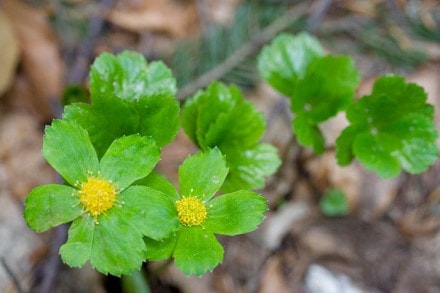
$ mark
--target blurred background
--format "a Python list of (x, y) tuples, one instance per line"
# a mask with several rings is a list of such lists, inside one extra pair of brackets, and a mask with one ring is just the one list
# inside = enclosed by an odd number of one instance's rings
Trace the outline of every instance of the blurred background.
[[(306, 1), (270, 0), (24, 0), (0, 0), (0, 292), (338, 292), (440, 292), (440, 162), (421, 175), (403, 174), (395, 179), (383, 180), (354, 163), (344, 168), (337, 167), (334, 155), (334, 140), (347, 123), (342, 114), (321, 126), (329, 145), (326, 152), (320, 157), (298, 146), (292, 133), (288, 101), (262, 82), (256, 69), (256, 58), (261, 48), (280, 32), (296, 33), (305, 30), (317, 36), (330, 54), (348, 54), (354, 58), (362, 76), (358, 97), (370, 92), (371, 85), (378, 76), (387, 73), (399, 74), (424, 87), (436, 109), (437, 125), (439, 125), (440, 89), (440, 2), (436, 0), (323, 0)], [(27, 227), (22, 216), (24, 199), (34, 186), (56, 182), (57, 176), (41, 156), (43, 126), (62, 114), (62, 105), (88, 99), (87, 80), (90, 63), (102, 52), (119, 52), (125, 49), (140, 51), (149, 61), (161, 59), (172, 69), (178, 84), (178, 98), (182, 101), (215, 79), (237, 84), (267, 117), (267, 130), (264, 140), (275, 144), (284, 163), (275, 175), (268, 179), (266, 188), (260, 192), (268, 198), (271, 209), (258, 230), (245, 236), (219, 238), (225, 248), (225, 260), (214, 271), (200, 278), (186, 277), (170, 263), (147, 263), (141, 272), (123, 279), (100, 275), (87, 266), (81, 269), (71, 269), (62, 264), (57, 249), (65, 240), (67, 227), (60, 227), (38, 235)], [(159, 170), (175, 182), (178, 164), (196, 148), (181, 132), (174, 142), (164, 149)]]

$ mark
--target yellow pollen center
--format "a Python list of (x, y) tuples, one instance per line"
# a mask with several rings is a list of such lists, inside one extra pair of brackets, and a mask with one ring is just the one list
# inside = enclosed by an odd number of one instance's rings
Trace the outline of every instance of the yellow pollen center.
[(117, 193), (115, 185), (108, 181), (98, 176), (99, 177), (89, 177), (86, 183), (81, 184), (79, 192), (79, 197), (80, 202), (84, 207), (86, 211), (96, 218), (102, 213), (106, 211), (111, 208), (114, 204), (116, 200)]
[(187, 226), (196, 226), (201, 225), (207, 216), (207, 211), (205, 206), (203, 202), (201, 202), (198, 198), (194, 197), (185, 197), (180, 200), (176, 201), (176, 206), (178, 214), (179, 219), (182, 225)]

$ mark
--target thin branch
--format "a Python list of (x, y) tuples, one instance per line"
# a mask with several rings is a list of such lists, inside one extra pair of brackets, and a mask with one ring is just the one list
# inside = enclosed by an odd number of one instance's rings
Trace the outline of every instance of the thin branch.
[(321, 0), (317, 8), (310, 16), (306, 26), (306, 30), (311, 33), (314, 32), (321, 23), (323, 19), (327, 13), (333, 1), (334, 0)]
[(285, 29), (302, 15), (307, 12), (309, 5), (305, 2), (297, 6), (291, 8), (281, 17), (276, 20), (249, 41), (241, 46), (241, 47), (220, 64), (209, 71), (205, 73), (193, 82), (180, 89), (177, 94), (177, 99), (182, 100), (194, 93), (199, 89), (208, 85), (211, 81), (219, 79), (239, 64), (245, 59), (259, 50), (261, 46), (268, 42), (277, 34)]
[(7, 274), (13, 282), (17, 292), (19, 293), (23, 293), (24, 292), (16, 276), (12, 270), (7, 264), (4, 258), (5, 257), (0, 257), (0, 261), (5, 270)]

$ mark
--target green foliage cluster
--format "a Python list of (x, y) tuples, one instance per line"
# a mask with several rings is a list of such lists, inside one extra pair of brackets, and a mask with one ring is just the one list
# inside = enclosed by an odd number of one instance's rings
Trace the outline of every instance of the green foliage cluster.
[(334, 116), (341, 111), (345, 111), (350, 124), (336, 140), (336, 156), (340, 165), (348, 165), (355, 156), (368, 170), (374, 170), (380, 177), (387, 178), (398, 176), (401, 169), (411, 173), (419, 173), (424, 171), (438, 159), (438, 150), (436, 142), (438, 137), (433, 118), (433, 107), (427, 103), (427, 95), (420, 86), (406, 82), (402, 77), (390, 75), (379, 78), (375, 83), (371, 94), (354, 101), (355, 93), (359, 80), (359, 74), (352, 59), (347, 56), (324, 55), (322, 47), (316, 39), (304, 32), (295, 36), (283, 34), (274, 39), (271, 44), (265, 47), (259, 57), (258, 67), (262, 77), (277, 90), (290, 99), (292, 111), (294, 115), (293, 128), (299, 144), (313, 148), (316, 154), (322, 153), (325, 149), (325, 140), (319, 128), (321, 123)]
[[(224, 250), (215, 235), (236, 235), (254, 231), (263, 220), (267, 208), (266, 199), (252, 190), (262, 188), (266, 177), (273, 174), (281, 163), (275, 147), (260, 141), (266, 128), (264, 117), (243, 96), (237, 87), (215, 82), (186, 100), (180, 116), (180, 104), (175, 100), (176, 82), (170, 70), (161, 62), (147, 63), (142, 55), (130, 51), (115, 55), (104, 53), (95, 60), (90, 73), (90, 103), (78, 102), (89, 96), (75, 88), (65, 92), (68, 103), (61, 119), (54, 120), (45, 130), (42, 154), (47, 161), (62, 177), (65, 183), (44, 185), (34, 188), (26, 199), (24, 215), (29, 227), (40, 232), (71, 222), (67, 241), (60, 249), (61, 259), (71, 267), (80, 267), (89, 261), (99, 272), (118, 276), (138, 270), (143, 262), (173, 258), (177, 267), (187, 275), (201, 275), (214, 269), (223, 259)], [(344, 110), (349, 123), (336, 141), (336, 156), (340, 165), (348, 165), (355, 157), (369, 170), (373, 170), (385, 178), (397, 176), (402, 169), (411, 173), (421, 173), (438, 159), (437, 141), (438, 134), (434, 126), (433, 107), (427, 103), (427, 95), (420, 86), (406, 82), (403, 78), (390, 75), (379, 78), (374, 85), (372, 93), (353, 101), (360, 77), (352, 59), (346, 56), (325, 55), (319, 41), (303, 32), (295, 36), (282, 34), (262, 50), (258, 60), (258, 68), (262, 77), (277, 90), (290, 99), (294, 119), (293, 128), (299, 143), (321, 154), (325, 149), (326, 143), (319, 127), (322, 123)], [(179, 189), (154, 170), (161, 157), (161, 148), (174, 140), (181, 126), (200, 151), (186, 158), (178, 170)], [(341, 192), (333, 190), (325, 195), (320, 203), (322, 211), (329, 216), (344, 215), (349, 211), (346, 199)]]
[[(180, 192), (168, 181), (153, 170), (161, 158), (161, 148), (173, 141), (180, 127), (179, 105), (175, 98), (176, 90), (175, 80), (169, 69), (161, 62), (147, 63), (142, 55), (131, 52), (124, 52), (118, 55), (104, 53), (97, 58), (91, 68), (90, 77), (90, 104), (80, 102), (72, 103), (65, 107), (62, 119), (55, 120), (45, 130), (42, 154), (48, 162), (63, 178), (65, 184), (50, 184), (34, 188), (26, 199), (24, 216), (30, 228), (40, 233), (61, 224), (72, 222), (68, 234), (68, 240), (60, 249), (61, 259), (71, 267), (82, 267), (88, 260), (100, 273), (116, 275), (129, 274), (140, 267), (145, 260), (156, 260), (173, 257), (177, 266), (187, 275), (201, 275), (217, 266), (223, 259), (223, 248), (213, 234), (236, 235), (254, 231), (262, 221), (267, 208), (266, 199), (250, 189), (262, 187), (265, 176), (273, 174), (280, 163), (274, 148), (264, 145), (266, 149), (270, 148), (271, 168), (263, 168), (264, 175), (258, 178), (258, 186), (243, 184), (228, 185), (228, 194), (216, 196), (234, 165), (226, 162), (225, 155), (218, 149), (233, 141), (232, 146), (239, 142), (234, 139), (248, 135), (247, 129), (235, 115), (225, 111), (224, 115), (228, 122), (227, 126), (235, 130), (232, 135), (218, 123), (215, 130), (203, 129), (211, 144), (203, 146), (201, 152), (187, 158), (179, 168), (179, 182)], [(257, 142), (264, 130), (264, 119), (250, 104), (244, 101), (239, 91), (235, 89), (236, 102), (249, 112), (249, 118), (258, 117), (258, 134), (246, 147), (259, 148)], [(199, 115), (212, 114), (212, 104), (201, 111)]]
[(254, 105), (245, 100), (238, 88), (234, 86), (228, 87), (220, 83), (213, 83), (206, 90), (197, 92), (194, 97), (187, 100), (182, 110), (182, 125), (186, 133), (195, 144), (203, 151), (217, 146), (226, 157), (229, 173), (222, 187), (223, 191), (231, 192), (243, 188), (255, 189), (264, 187), (264, 178), (274, 173), (281, 163), (278, 157), (276, 149), (269, 144), (259, 142), (265, 130), (265, 121), (262, 113), (257, 112)]

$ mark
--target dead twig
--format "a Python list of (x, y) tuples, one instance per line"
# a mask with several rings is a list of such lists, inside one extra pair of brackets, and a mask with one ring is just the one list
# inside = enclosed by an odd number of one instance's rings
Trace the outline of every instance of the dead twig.
[(263, 45), (269, 41), (278, 33), (284, 30), (302, 15), (307, 12), (309, 6), (306, 2), (291, 8), (283, 15), (247, 42), (220, 64), (204, 74), (194, 81), (180, 89), (177, 94), (177, 100), (183, 100), (197, 91), (197, 90), (206, 86), (212, 81), (219, 79), (239, 64), (245, 59), (258, 51), (261, 47)]

